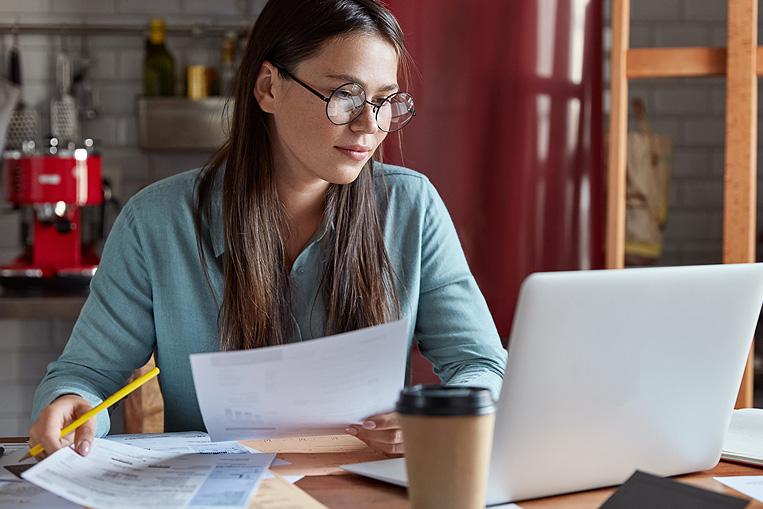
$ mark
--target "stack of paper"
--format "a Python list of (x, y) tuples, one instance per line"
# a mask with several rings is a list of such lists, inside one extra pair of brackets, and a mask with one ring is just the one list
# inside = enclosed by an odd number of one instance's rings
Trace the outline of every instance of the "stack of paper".
[(763, 466), (763, 409), (746, 408), (733, 411), (729, 428), (723, 444), (721, 459)]
[(17, 481), (0, 481), (0, 507), (5, 508), (13, 508), (17, 507), (25, 509), (81, 509), (82, 506), (75, 504), (53, 494), (28, 482), (17, 479)]
[[(212, 442), (208, 433), (197, 431), (181, 432), (158, 433), (113, 435), (104, 437), (108, 440), (155, 451), (171, 452), (179, 454), (197, 453), (202, 454), (236, 454), (245, 453), (278, 452), (278, 450), (259, 450), (236, 441)], [(277, 458), (273, 461), (272, 466), (285, 466), (290, 464), (285, 461)], [(289, 476), (288, 481), (295, 482), (301, 477)]]
[(209, 435), (204, 432), (192, 431), (190, 432), (156, 433), (140, 434), (111, 435), (104, 438), (108, 440), (138, 447), (149, 450), (180, 453), (184, 454), (191, 453), (211, 454), (230, 453), (244, 453), (259, 452), (243, 445), (236, 441), (216, 442), (211, 442)]
[(71, 502), (95, 508), (113, 509), (142, 507), (163, 508), (192, 506), (196, 508), (213, 507), (218, 509), (246, 507), (262, 475), (275, 458), (275, 454), (177, 454), (172, 452), (154, 451), (96, 438), (87, 457), (82, 457), (69, 447), (60, 450), (23, 473), (23, 478)]
[(28, 445), (23, 443), (1, 443), (6, 452), (0, 457), (0, 507), (4, 508), (19, 507), (26, 509), (71, 509), (80, 507), (64, 499), (46, 491), (18, 477), (24, 470), (31, 467), (37, 463), (35, 459), (30, 458), (21, 463), (20, 459), (29, 451)]
[[(150, 507), (166, 507), (183, 506), (246, 507), (262, 509), (288, 508), (293, 509), (318, 509), (326, 507), (292, 484), (301, 479), (301, 475), (277, 475), (264, 468), (275, 454), (255, 454), (259, 451), (236, 442), (211, 442), (208, 434), (201, 432), (183, 432), (134, 435), (114, 435), (97, 442), (88, 458), (81, 458), (69, 448), (63, 449), (44, 462), (44, 468), (33, 459), (22, 462), (18, 461), (28, 450), (27, 444), (3, 444), (7, 452), (0, 458), (0, 507), (22, 507), (26, 509), (71, 509), (86, 504), (92, 507), (133, 507), (151, 502)], [(132, 490), (138, 482), (144, 490), (147, 475), (149, 493), (136, 498)], [(289, 466), (288, 462), (276, 458), (270, 465)], [(198, 470), (195, 476), (187, 476), (189, 470)], [(14, 473), (32, 480), (35, 484), (18, 477)], [(105, 449), (100, 446), (104, 442), (110, 442)], [(209, 472), (202, 482), (204, 471)], [(151, 500), (152, 496), (162, 497)]]

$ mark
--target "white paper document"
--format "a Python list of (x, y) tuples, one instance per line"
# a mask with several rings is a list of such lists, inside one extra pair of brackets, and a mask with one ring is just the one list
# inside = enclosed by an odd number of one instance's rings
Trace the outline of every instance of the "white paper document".
[(18, 482), (0, 482), (0, 507), (4, 509), (16, 508), (31, 509), (81, 509), (82, 506), (75, 504), (53, 494), (33, 484), (19, 479)]
[(758, 500), (763, 501), (763, 476), (734, 476), (730, 477), (715, 477), (714, 479), (719, 482), (748, 496)]
[(763, 465), (763, 409), (747, 408), (733, 411), (729, 427), (723, 443), (722, 454), (723, 459), (759, 465)]
[(97, 509), (192, 507), (198, 509), (213, 507), (217, 509), (246, 507), (262, 475), (274, 459), (274, 454), (178, 454), (170, 452), (153, 451), (102, 439), (95, 439), (88, 456), (82, 457), (69, 447), (63, 448), (22, 474), (23, 478), (69, 501)]
[(406, 320), (395, 322), (328, 337), (291, 344), (240, 351), (194, 354), (190, 358), (198, 401), (206, 428), (214, 441), (290, 436), (327, 435), (343, 433), (348, 424), (360, 422), (368, 416), (393, 410), (404, 381), (408, 345)]
[[(190, 432), (178, 432), (112, 435), (105, 437), (105, 439), (151, 450), (177, 453), (182, 454), (194, 453), (205, 454), (219, 454), (256, 453), (263, 452), (235, 441), (211, 442), (208, 433), (197, 431)], [(272, 466), (282, 466), (291, 465), (288, 461), (277, 458), (273, 461)]]
[(242, 453), (259, 452), (246, 447), (237, 441), (211, 442), (209, 435), (204, 432), (195, 431), (187, 432), (112, 435), (104, 437), (108, 440), (138, 447), (149, 450), (180, 453), (218, 454), (223, 453)]

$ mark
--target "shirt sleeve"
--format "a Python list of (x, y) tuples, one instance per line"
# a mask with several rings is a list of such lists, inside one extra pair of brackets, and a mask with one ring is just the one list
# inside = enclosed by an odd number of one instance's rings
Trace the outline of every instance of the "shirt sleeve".
[(427, 181), (429, 199), (422, 232), (421, 283), (415, 333), (422, 354), (433, 364), (435, 373), (446, 385), (470, 385), (488, 388), (496, 400), (500, 392), (507, 356), (484, 298), (469, 268), (454, 226), (442, 199), (432, 185)]
[[(90, 293), (75, 325), (69, 340), (61, 356), (49, 365), (46, 374), (35, 392), (32, 419), (36, 420), (41, 410), (61, 395), (72, 393), (80, 395), (95, 406), (122, 387), (135, 370), (145, 364), (154, 350), (156, 341), (153, 312), (151, 285), (132, 205), (129, 201), (118, 217), (106, 242), (98, 269), (90, 284)], [(109, 412), (100, 412), (96, 422), (96, 436), (106, 436), (110, 427)]]

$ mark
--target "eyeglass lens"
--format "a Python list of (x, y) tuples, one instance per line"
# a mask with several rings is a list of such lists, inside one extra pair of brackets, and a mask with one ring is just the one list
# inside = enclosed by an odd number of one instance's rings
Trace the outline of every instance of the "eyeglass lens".
[[(359, 84), (346, 84), (334, 91), (327, 104), (326, 111), (329, 118), (333, 123), (340, 125), (350, 123), (361, 114), (366, 103), (366, 97), (364, 89)], [(376, 120), (381, 130), (391, 132), (401, 128), (413, 117), (413, 98), (405, 92), (401, 92), (392, 95), (377, 105)]]

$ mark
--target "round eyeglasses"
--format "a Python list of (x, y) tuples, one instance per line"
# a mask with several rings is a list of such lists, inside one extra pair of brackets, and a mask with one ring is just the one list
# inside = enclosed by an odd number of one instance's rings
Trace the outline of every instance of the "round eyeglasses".
[(333, 90), (331, 94), (327, 97), (311, 87), (280, 66), (276, 66), (280, 71), (326, 103), (326, 114), (329, 120), (336, 125), (343, 125), (351, 123), (360, 116), (366, 104), (372, 106), (379, 129), (385, 132), (394, 132), (405, 126), (416, 114), (413, 97), (406, 92), (396, 92), (376, 103), (367, 100), (364, 88), (356, 83), (346, 83)]

